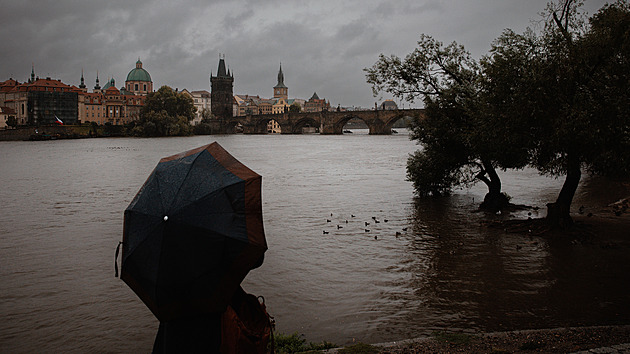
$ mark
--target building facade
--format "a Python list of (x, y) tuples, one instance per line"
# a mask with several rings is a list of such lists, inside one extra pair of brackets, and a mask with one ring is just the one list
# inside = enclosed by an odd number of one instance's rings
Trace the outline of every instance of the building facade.
[(15, 80), (10, 79), (0, 84), (0, 106), (4, 106), (10, 108), (14, 111), (18, 125), (36, 125), (57, 124), (57, 117), (65, 124), (76, 124), (78, 121), (78, 98), (80, 91), (77, 87), (71, 86), (63, 83), (59, 80), (54, 80), (49, 77), (42, 79), (35, 77), (33, 68), (30, 79), (25, 83), (21, 84)]
[(199, 124), (203, 118), (202, 115), (205, 109), (211, 113), (211, 95), (209, 91), (203, 90), (198, 90), (190, 92), (192, 97), (194, 105), (197, 109), (196, 113), (196, 117), (192, 123), (194, 125)]
[(211, 101), (210, 92), (205, 90), (191, 91), (186, 90), (188, 89), (184, 89), (180, 92), (187, 96), (192, 100), (194, 105), (196, 109), (195, 118), (189, 123), (192, 125), (196, 125), (200, 124), (203, 118), (203, 114), (204, 110), (211, 112)]
[(136, 67), (129, 72), (125, 86), (120, 89), (116, 88), (114, 78), (109, 79), (101, 88), (97, 72), (96, 83), (92, 92), (88, 92), (82, 71), (79, 87), (68, 85), (50, 78), (42, 79), (36, 77), (33, 66), (30, 79), (24, 83), (11, 79), (0, 83), (0, 106), (5, 106), (14, 110), (18, 125), (35, 125), (58, 124), (57, 118), (65, 124), (74, 124), (90, 122), (95, 122), (99, 124), (125, 124), (137, 119), (146, 99), (146, 95), (153, 90), (153, 84), (147, 71), (142, 68), (142, 63), (138, 60)]
[[(320, 99), (316, 93), (308, 100), (296, 98), (288, 98), (288, 88), (284, 83), (284, 76), (281, 65), (277, 75), (277, 84), (273, 87), (274, 97), (270, 99), (266, 99), (262, 98), (258, 95), (233, 95), (237, 106), (235, 116), (245, 116), (249, 114), (253, 115), (274, 114), (282, 114), (290, 111), (290, 107), (295, 104), (299, 105), (301, 111), (308, 112), (318, 112), (330, 109), (330, 103), (325, 99)], [(273, 129), (270, 125), (270, 129), (275, 131), (277, 127)]]
[(12, 108), (0, 106), (0, 129), (5, 129), (9, 128), (9, 120), (12, 118), (16, 118), (15, 112)]
[(100, 125), (104, 124), (123, 125), (138, 119), (142, 108), (148, 94), (153, 92), (153, 83), (150, 75), (147, 70), (143, 68), (142, 62), (138, 59), (134, 68), (128, 74), (124, 86), (117, 88), (113, 77), (108, 80), (102, 88), (97, 73), (94, 87), (92, 92), (87, 92), (82, 72), (80, 88), (81, 93), (78, 102), (78, 107), (79, 121), (84, 122), (94, 122)]
[(74, 91), (47, 91), (33, 90), (28, 92), (27, 97), (27, 104), (28, 110), (27, 121), (27, 125), (36, 126), (58, 124), (68, 124), (73, 125), (78, 123), (78, 92)]
[(303, 108), (304, 112), (315, 112), (328, 111), (330, 108), (330, 103), (328, 102), (324, 99), (320, 99), (316, 92), (315, 92), (309, 100), (305, 102)]
[(139, 118), (140, 113), (147, 96), (143, 96), (130, 94), (124, 90), (119, 90), (114, 86), (110, 86), (100, 92), (84, 93), (82, 102), (79, 102), (80, 117), (82, 122), (94, 122), (100, 125), (104, 124), (123, 125)]
[(273, 114), (272, 108), (275, 101), (272, 99), (266, 99), (259, 96), (241, 95), (234, 95), (234, 99), (238, 106), (238, 110), (236, 116), (256, 115)]

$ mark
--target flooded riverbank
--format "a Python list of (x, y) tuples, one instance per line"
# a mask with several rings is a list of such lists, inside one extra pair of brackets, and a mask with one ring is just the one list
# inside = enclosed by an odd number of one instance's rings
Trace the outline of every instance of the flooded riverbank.
[[(485, 192), (482, 185), (439, 199), (414, 199), (412, 185), (405, 180), (406, 157), (418, 147), (403, 134), (376, 137), (358, 133), (339, 136), (244, 135), (150, 139), (90, 139), (43, 142), (1, 142), (0, 237), (0, 352), (77, 351), (147, 352), (151, 347), (159, 323), (127, 286), (113, 275), (114, 250), (122, 235), (122, 213), (160, 158), (216, 141), (238, 159), (263, 176), (263, 212), (269, 249), (262, 267), (250, 272), (243, 285), (247, 291), (264, 297), (281, 333), (302, 333), (310, 341), (331, 341), (342, 345), (356, 340), (374, 343), (417, 337), (441, 329), (491, 331), (583, 325), (630, 323), (630, 252), (622, 248), (598, 248), (587, 245), (555, 245), (542, 237), (530, 239), (481, 226), (482, 221), (509, 217), (474, 212)], [(532, 170), (502, 172), (504, 189), (515, 203), (540, 207), (532, 216), (543, 217), (545, 203), (553, 201), (563, 181), (542, 177)], [(619, 196), (630, 195), (625, 185), (586, 177), (576, 195), (575, 208), (583, 204), (589, 213), (605, 206)]]

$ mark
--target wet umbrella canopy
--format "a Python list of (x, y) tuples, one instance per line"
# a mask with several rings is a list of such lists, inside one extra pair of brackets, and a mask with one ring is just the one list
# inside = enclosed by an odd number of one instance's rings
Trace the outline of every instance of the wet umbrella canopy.
[(250, 270), (259, 265), (267, 248), (262, 221), (261, 190), (261, 177), (238, 161), (216, 142), (184, 153), (162, 159), (125, 211), (121, 271), (121, 277), (149, 308), (160, 321), (166, 321), (203, 314), (223, 311), (235, 290)]

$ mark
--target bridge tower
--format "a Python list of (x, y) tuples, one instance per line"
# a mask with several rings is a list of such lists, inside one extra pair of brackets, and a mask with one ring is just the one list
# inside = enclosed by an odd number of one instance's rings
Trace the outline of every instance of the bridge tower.
[(281, 98), (288, 99), (288, 88), (284, 83), (284, 76), (282, 70), (281, 64), (280, 63), (280, 68), (278, 74), (278, 82), (274, 88), (274, 98)]
[(225, 56), (220, 57), (217, 75), (213, 77), (212, 72), (210, 77), (211, 85), (211, 112), (216, 118), (223, 119), (230, 119), (233, 115), (233, 84), (234, 78), (230, 71), (226, 69), (225, 60)]

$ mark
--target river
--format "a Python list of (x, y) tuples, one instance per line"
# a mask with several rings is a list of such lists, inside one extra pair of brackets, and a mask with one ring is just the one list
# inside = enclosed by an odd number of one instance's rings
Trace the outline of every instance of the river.
[[(435, 330), (489, 331), (630, 322), (630, 256), (626, 249), (597, 247), (586, 245), (554, 245), (541, 238), (510, 234), (479, 226), (480, 220), (510, 217), (473, 212), (484, 194), (483, 185), (459, 191), (447, 198), (414, 200), (412, 185), (404, 179), (407, 155), (418, 148), (404, 133), (388, 136), (371, 136), (360, 131), (342, 136), (298, 135), (231, 135), (144, 139), (124, 138), (69, 140), (41, 142), (0, 142), (0, 353), (56, 352), (150, 352), (159, 323), (141, 301), (120, 279), (114, 277), (114, 250), (122, 235), (123, 212), (160, 158), (216, 141), (238, 159), (263, 176), (263, 209), (268, 248), (263, 266), (249, 273), (242, 286), (249, 292), (265, 297), (268, 310), (275, 318), (278, 331), (289, 334), (297, 331), (309, 341), (328, 341), (343, 344), (359, 341), (373, 343), (429, 335)], [(541, 207), (553, 200), (562, 182), (527, 170), (502, 172), (504, 188), (514, 202)], [(585, 178), (574, 202), (593, 211), (629, 191), (594, 178)]]

